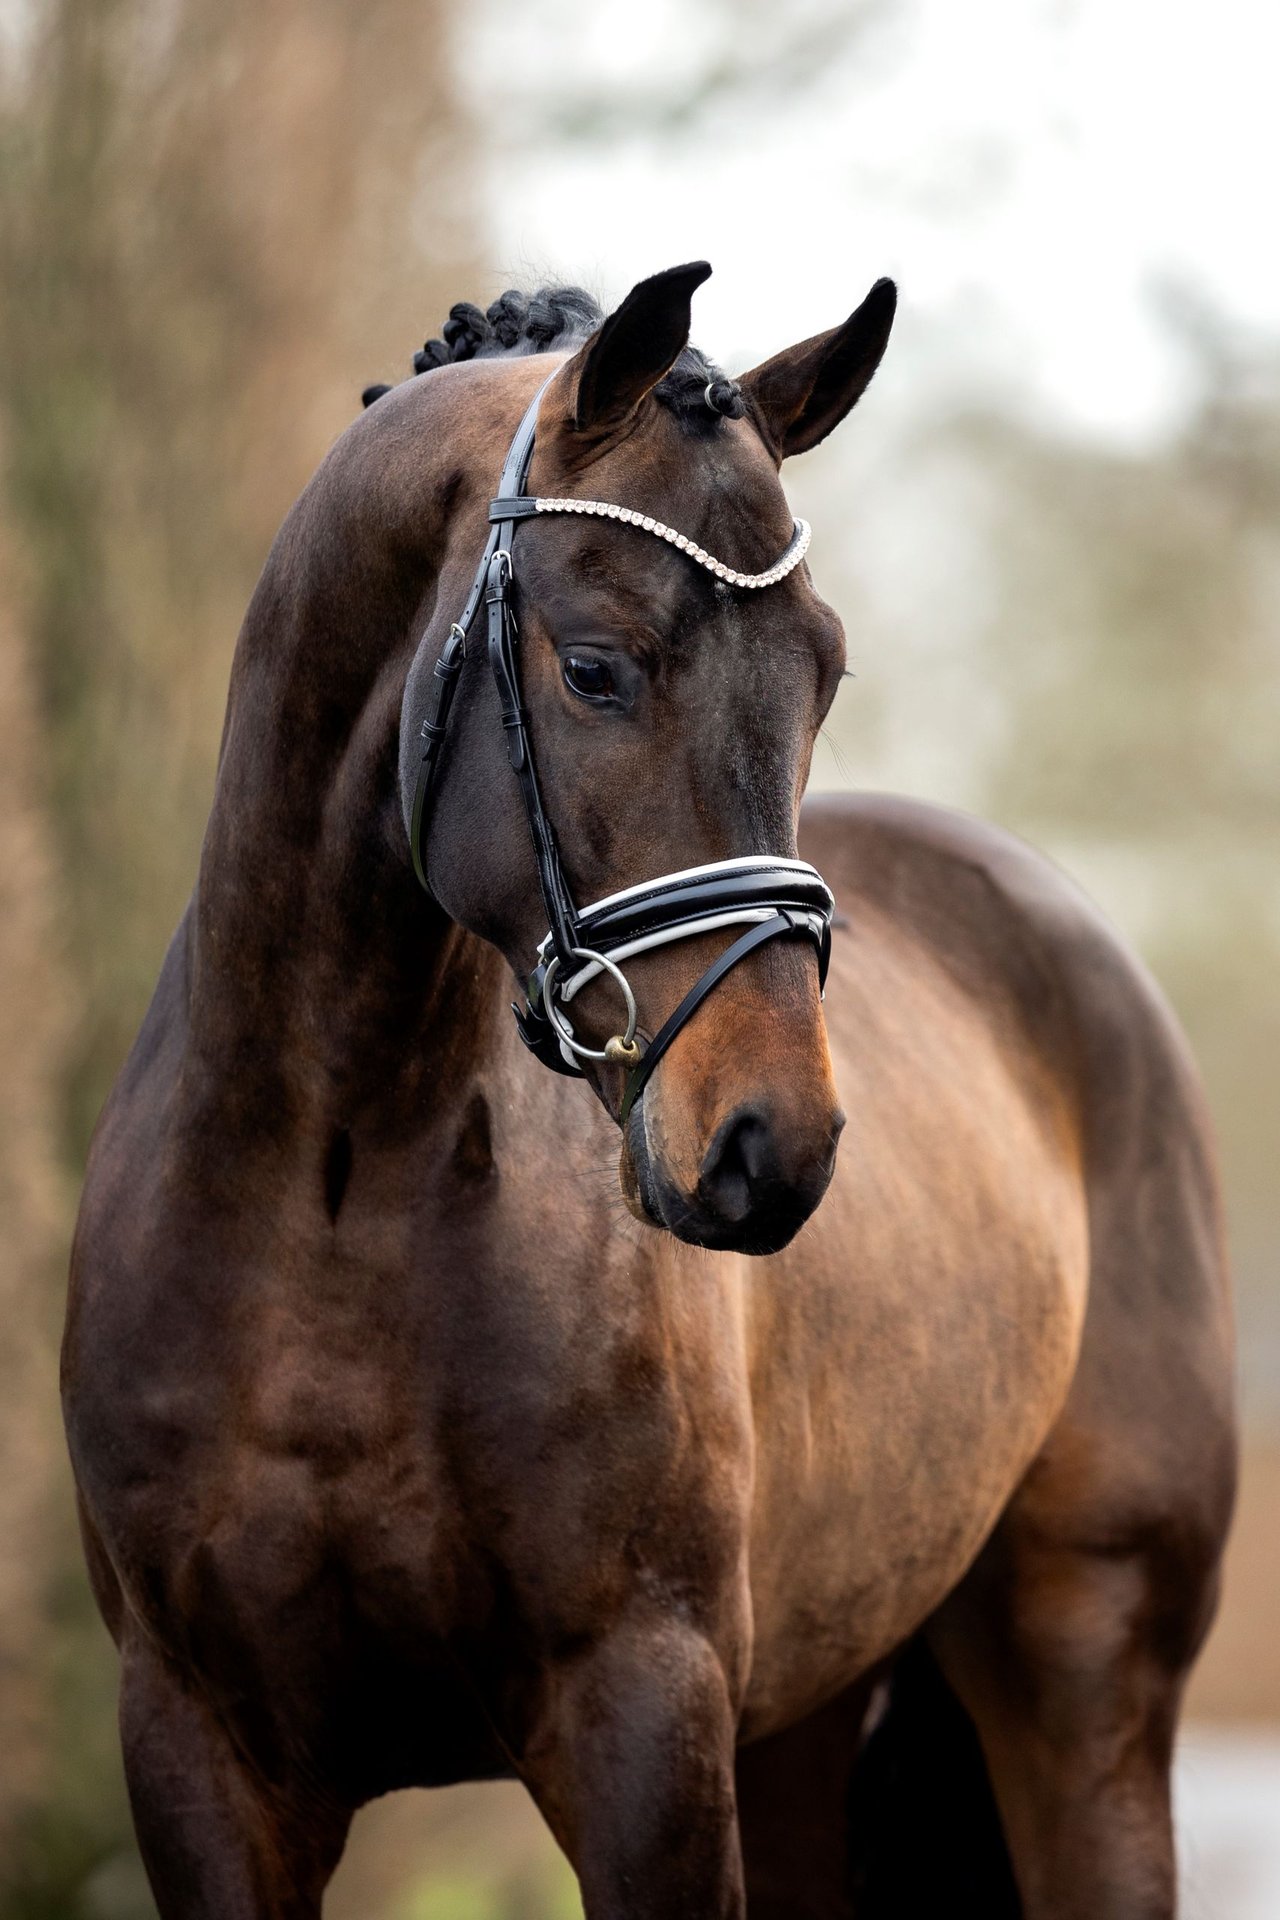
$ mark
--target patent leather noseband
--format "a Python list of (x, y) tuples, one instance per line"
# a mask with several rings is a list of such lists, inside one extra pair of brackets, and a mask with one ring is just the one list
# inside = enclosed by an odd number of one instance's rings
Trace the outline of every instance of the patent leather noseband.
[[(538, 1059), (557, 1072), (581, 1075), (580, 1059), (608, 1061), (628, 1068), (619, 1119), (623, 1125), (664, 1053), (711, 991), (747, 955), (775, 937), (804, 938), (817, 949), (820, 987), (825, 985), (834, 901), (822, 877), (806, 862), (762, 854), (736, 857), (648, 880), (581, 909), (574, 905), (540, 787), (519, 671), (519, 637), (513, 606), (513, 549), (518, 525), (537, 514), (593, 514), (654, 534), (735, 588), (756, 589), (774, 584), (800, 563), (808, 544), (809, 528), (797, 520), (789, 546), (772, 568), (751, 576), (729, 567), (665, 524), (619, 505), (571, 498), (530, 497), (525, 491), (543, 386), (525, 413), (507, 454), (497, 496), (490, 504), (490, 536), (462, 612), (452, 625), (435, 667), (420, 736), (421, 753), (410, 819), (410, 844), (415, 874), (427, 889), (425, 842), (438, 765), (470, 632), (485, 607), (489, 665), (497, 688), (508, 755), (524, 801), (549, 928), (526, 984), (525, 1006), (513, 1006), (520, 1037)], [(730, 928), (745, 928), (698, 980), (644, 1048), (636, 1039), (636, 1004), (621, 962), (671, 941)], [(579, 990), (604, 973), (617, 985), (626, 1006), (626, 1024), (600, 1049), (589, 1048), (575, 1033), (566, 1010)]]

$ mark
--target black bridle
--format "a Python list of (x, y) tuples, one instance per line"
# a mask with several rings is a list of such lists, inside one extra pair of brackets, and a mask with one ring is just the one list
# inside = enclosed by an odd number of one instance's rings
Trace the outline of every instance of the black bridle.
[[(578, 910), (566, 882), (555, 833), (544, 805), (520, 683), (512, 553), (518, 524), (540, 512), (593, 512), (621, 519), (678, 545), (721, 577), (744, 586), (770, 585), (796, 565), (808, 542), (808, 529), (798, 521), (792, 544), (774, 568), (758, 576), (739, 575), (653, 519), (603, 503), (533, 499), (525, 492), (543, 386), (530, 404), (511, 443), (489, 514), (491, 531), (467, 600), (437, 659), (420, 736), (421, 752), (409, 826), (413, 870), (427, 891), (425, 836), (441, 752), (469, 635), (483, 601), (486, 610), (488, 659), (498, 693), (509, 761), (519, 781), (549, 927), (526, 985), (526, 1005), (512, 1007), (521, 1039), (539, 1060), (557, 1072), (581, 1075), (578, 1058), (609, 1060), (629, 1068), (620, 1113), (623, 1126), (658, 1062), (708, 994), (747, 955), (775, 937), (804, 937), (817, 948), (820, 987), (825, 986), (834, 902), (826, 883), (809, 863), (765, 855), (741, 857), (659, 877)], [(619, 961), (673, 940), (746, 923), (748, 927), (705, 971), (643, 1050), (636, 1044), (636, 1003)], [(604, 971), (617, 982), (627, 1005), (626, 1029), (597, 1051), (578, 1041), (563, 1009), (583, 985)]]

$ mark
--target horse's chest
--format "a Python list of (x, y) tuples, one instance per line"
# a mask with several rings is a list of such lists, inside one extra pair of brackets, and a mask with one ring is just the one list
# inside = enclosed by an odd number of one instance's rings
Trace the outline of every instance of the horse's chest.
[(238, 1357), (254, 1354), (253, 1372), (177, 1379), (165, 1369), (133, 1382), (131, 1407), (119, 1430), (137, 1456), (124, 1493), (116, 1483), (111, 1530), (137, 1597), (167, 1639), (200, 1647), (200, 1663), (217, 1685), (260, 1671), (297, 1716), (310, 1698), (370, 1697), (372, 1672), (393, 1702), (438, 1692), (460, 1651), (494, 1670), (511, 1653), (513, 1614), (523, 1619), (518, 1643), (532, 1647), (600, 1631), (638, 1578), (714, 1586), (738, 1553), (745, 1526), (748, 1432), (741, 1374), (719, 1360), (734, 1335), (725, 1292), (704, 1282), (696, 1312), (675, 1284), (632, 1269), (624, 1300), (611, 1300), (601, 1263), (590, 1288), (546, 1240), (526, 1252), (521, 1272), (477, 1246), (445, 1292), (434, 1269), (405, 1281), (397, 1312), (389, 1299), (357, 1316), (331, 1311), (323, 1333), (266, 1281)]

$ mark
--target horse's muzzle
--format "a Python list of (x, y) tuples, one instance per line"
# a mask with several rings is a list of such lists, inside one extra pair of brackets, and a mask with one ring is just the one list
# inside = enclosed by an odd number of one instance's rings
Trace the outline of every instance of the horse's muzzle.
[[(632, 1209), (687, 1242), (704, 1247), (760, 1255), (777, 1253), (791, 1241), (822, 1200), (833, 1174), (838, 1141), (846, 1117), (836, 1108), (816, 1147), (797, 1138), (797, 1130), (760, 1103), (738, 1106), (717, 1128), (707, 1149), (692, 1192), (682, 1191), (650, 1150), (637, 1114), (628, 1129), (629, 1154), (624, 1157), (624, 1189)], [(627, 1191), (626, 1163), (630, 1159), (635, 1192)]]

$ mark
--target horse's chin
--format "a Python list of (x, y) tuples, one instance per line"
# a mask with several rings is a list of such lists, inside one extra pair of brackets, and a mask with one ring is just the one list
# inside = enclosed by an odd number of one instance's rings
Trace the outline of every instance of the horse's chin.
[(619, 1167), (619, 1182), (624, 1202), (635, 1219), (643, 1224), (663, 1230), (687, 1244), (706, 1249), (762, 1256), (778, 1253), (789, 1244), (813, 1212), (821, 1196), (791, 1196), (772, 1209), (768, 1218), (755, 1217), (743, 1222), (719, 1220), (675, 1189), (652, 1163), (639, 1114), (635, 1112), (624, 1134)]

